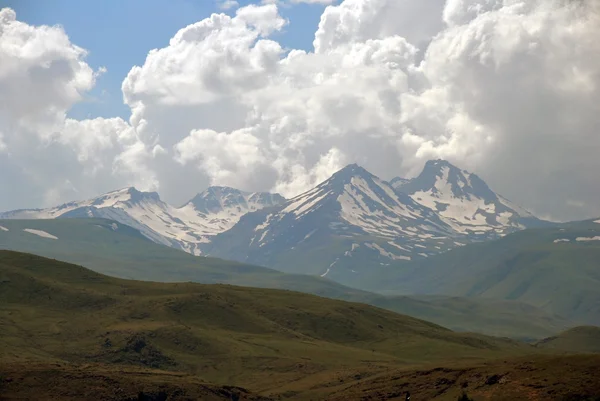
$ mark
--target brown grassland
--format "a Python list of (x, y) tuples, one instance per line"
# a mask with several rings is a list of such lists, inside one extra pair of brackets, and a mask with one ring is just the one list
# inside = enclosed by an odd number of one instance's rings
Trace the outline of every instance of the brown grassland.
[[(337, 400), (372, 400), (403, 399), (405, 391), (410, 391), (414, 400), (456, 400), (464, 391), (474, 400), (600, 400), (600, 355), (586, 354), (589, 346), (577, 348), (578, 356), (570, 353), (570, 333), (562, 334), (560, 347), (534, 345), (476, 334), (456, 333), (437, 325), (370, 306), (334, 300), (288, 291), (183, 283), (173, 284), (123, 280), (97, 274), (81, 267), (22, 253), (0, 251), (0, 399), (137, 400), (258, 400), (262, 399)], [(594, 350), (600, 340), (586, 330), (590, 350)]]

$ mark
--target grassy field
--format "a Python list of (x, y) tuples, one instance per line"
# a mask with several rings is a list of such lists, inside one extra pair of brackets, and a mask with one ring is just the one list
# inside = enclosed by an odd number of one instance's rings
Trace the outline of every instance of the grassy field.
[[(0, 248), (32, 253), (84, 266), (98, 272), (112, 276), (131, 279), (170, 282), (190, 281), (208, 284), (219, 283), (266, 288), (286, 289), (355, 302), (362, 302), (433, 322), (458, 331), (472, 331), (497, 336), (539, 340), (574, 326), (572, 322), (549, 314), (539, 309), (516, 301), (498, 301), (451, 297), (388, 297), (343, 286), (327, 279), (313, 276), (286, 274), (266, 268), (212, 258), (196, 257), (180, 251), (153, 243), (128, 226), (102, 219), (58, 219), (54, 220), (1, 220), (0, 225), (10, 231), (0, 230)], [(23, 231), (23, 229), (35, 229), (44, 231), (56, 236), (57, 240), (40, 237)]]
[[(124, 280), (101, 275), (78, 266), (23, 253), (0, 251), (0, 394), (9, 399), (35, 394), (36, 389), (49, 398), (80, 399), (89, 394), (106, 394), (107, 399), (136, 399), (140, 392), (152, 397), (162, 392), (173, 399), (206, 395), (206, 399), (256, 399), (260, 396), (278, 399), (358, 399), (364, 388), (377, 388), (375, 380), (395, 372), (402, 376), (434, 367), (479, 366), (489, 361), (523, 358), (536, 361), (554, 352), (511, 340), (472, 334), (459, 334), (431, 323), (365, 305), (339, 301), (288, 291), (186, 283), (159, 283)], [(417, 394), (424, 380), (416, 380), (405, 385)], [(568, 390), (571, 381), (562, 381), (555, 386)], [(108, 389), (120, 389), (118, 394), (107, 394)], [(600, 367), (600, 359), (593, 359), (594, 366)]]

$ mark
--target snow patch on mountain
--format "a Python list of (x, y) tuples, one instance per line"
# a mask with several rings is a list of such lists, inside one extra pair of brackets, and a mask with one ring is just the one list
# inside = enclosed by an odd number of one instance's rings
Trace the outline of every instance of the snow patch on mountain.
[(291, 202), (286, 208), (282, 210), (282, 213), (292, 213), (297, 217), (295, 218), (300, 218), (304, 215), (314, 210), (320, 206), (319, 202), (326, 198), (327, 196), (331, 195), (331, 192), (320, 193), (317, 191), (313, 192), (309, 192), (300, 196), (299, 198), (295, 199), (295, 202)]
[(395, 254), (386, 250), (377, 244), (375, 243), (365, 243), (365, 246), (371, 249), (378, 251), (380, 255), (386, 258), (393, 260), (410, 260), (411, 258), (406, 256), (398, 255)]
[(593, 237), (578, 237), (577, 236), (576, 241), (581, 242), (598, 241), (600, 241), (600, 236), (597, 236)]
[(40, 237), (49, 239), (58, 240), (58, 237), (55, 236), (47, 232), (41, 230), (33, 229), (23, 229), (23, 231), (28, 233), (36, 235)]

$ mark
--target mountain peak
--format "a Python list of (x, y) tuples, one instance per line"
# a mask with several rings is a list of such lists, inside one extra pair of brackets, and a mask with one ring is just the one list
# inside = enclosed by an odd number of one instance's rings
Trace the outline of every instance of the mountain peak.
[(462, 170), (454, 165), (448, 161), (443, 159), (437, 159), (435, 160), (428, 160), (425, 164), (423, 171), (434, 170), (440, 171), (446, 168), (453, 171), (462, 173), (468, 175), (472, 174), (465, 170)]
[(160, 198), (157, 192), (146, 192), (140, 191), (134, 187), (121, 188), (121, 189), (109, 192), (92, 200), (91, 206), (102, 207), (111, 206), (119, 202), (131, 202), (135, 203), (147, 200), (158, 202), (160, 202)]
[(475, 174), (462, 170), (445, 160), (438, 159), (427, 161), (421, 174), (412, 180), (394, 186), (398, 193), (403, 193), (411, 197), (414, 201), (435, 211), (449, 222), (456, 231), (463, 233), (475, 233), (479, 234), (498, 233), (503, 233), (505, 229), (511, 230), (524, 228), (520, 222), (521, 217), (530, 217), (530, 214), (494, 193), (484, 181)]
[(367, 170), (358, 164), (356, 163), (352, 163), (339, 170), (340, 172), (343, 171), (352, 172), (358, 174), (363, 174), (365, 173), (370, 174)]
[(441, 159), (427, 161), (420, 175), (413, 179), (400, 185), (394, 185), (398, 191), (412, 195), (418, 192), (425, 192), (430, 191), (437, 194), (458, 198), (469, 198), (474, 195), (487, 201), (492, 201), (497, 198), (496, 194), (491, 191), (487, 184), (476, 175), (464, 170), (460, 169), (449, 162)]
[(352, 178), (359, 177), (367, 179), (372, 179), (377, 177), (358, 164), (354, 163), (355, 164), (350, 164), (333, 174), (328, 180), (323, 183), (350, 183)]
[(208, 197), (221, 196), (229, 194), (243, 194), (243, 192), (234, 188), (225, 186), (210, 186), (203, 191), (196, 194), (189, 202), (194, 202), (194, 200), (204, 199)]
[(285, 198), (278, 194), (273, 194), (266, 192), (260, 192), (252, 193), (239, 190), (231, 187), (221, 186), (212, 186), (199, 193), (182, 207), (192, 207), (198, 212), (205, 214), (210, 214), (219, 213), (226, 210), (236, 215), (250, 211), (254, 211), (264, 207), (273, 206), (284, 202)]

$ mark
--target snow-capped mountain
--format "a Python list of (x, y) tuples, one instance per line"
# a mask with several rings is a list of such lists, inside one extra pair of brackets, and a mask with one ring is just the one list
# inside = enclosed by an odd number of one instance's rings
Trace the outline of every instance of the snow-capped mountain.
[(529, 212), (493, 192), (484, 181), (475, 174), (462, 170), (443, 160), (432, 160), (427, 162), (421, 174), (412, 180), (397, 179), (391, 180), (397, 193), (407, 195), (413, 200), (421, 205), (434, 210), (455, 232), (474, 236), (494, 237), (523, 229), (530, 225), (535, 224), (537, 219)]
[(114, 220), (135, 228), (152, 241), (184, 250), (197, 255), (201, 254), (202, 244), (208, 243), (211, 237), (232, 227), (242, 215), (250, 211), (256, 211), (263, 207), (270, 207), (286, 200), (279, 195), (264, 193), (247, 193), (235, 189), (222, 187), (212, 187), (199, 194), (182, 207), (176, 208), (162, 201), (156, 192), (141, 192), (132, 187), (111, 192), (89, 200), (72, 202), (48, 209), (22, 210), (0, 213), (0, 219), (42, 219), (65, 218), (104, 218)]
[(336, 266), (367, 260), (387, 264), (394, 260), (406, 260), (427, 256), (456, 246), (452, 228), (433, 211), (413, 201), (409, 196), (396, 193), (390, 184), (373, 175), (358, 165), (350, 165), (335, 174), (323, 183), (277, 207), (247, 214), (232, 229), (214, 237), (207, 254), (275, 267), (285, 270), (294, 270), (295, 260), (310, 265), (309, 261), (318, 254), (319, 263), (304, 267), (325, 276)]
[[(202, 192), (197, 195), (180, 209), (193, 209), (194, 213), (197, 213), (203, 216), (218, 216), (223, 215), (224, 219), (230, 224), (233, 216), (238, 218), (249, 212), (253, 212), (269, 206), (275, 206), (285, 202), (285, 198), (278, 194), (274, 194), (266, 192), (255, 192), (251, 193), (228, 187), (210, 187), (206, 191)], [(230, 226), (224, 229), (232, 228)]]
[(496, 194), (477, 176), (441, 160), (427, 162), (423, 171), (418, 177), (410, 180), (399, 178), (386, 182), (355, 164), (347, 166), (314, 188), (290, 200), (271, 193), (249, 193), (226, 187), (210, 187), (180, 207), (173, 207), (162, 201), (156, 193), (141, 192), (131, 188), (115, 191), (87, 201), (71, 202), (51, 209), (14, 211), (0, 214), (0, 219), (13, 218), (29, 219), (36, 218), (95, 217), (111, 219), (135, 228), (151, 240), (198, 255), (208, 255), (258, 264), (286, 271), (322, 275), (348, 283), (349, 276), (360, 277), (360, 273), (371, 274), (373, 268), (426, 257), (475, 241), (491, 239), (525, 228), (544, 224), (528, 212)]

